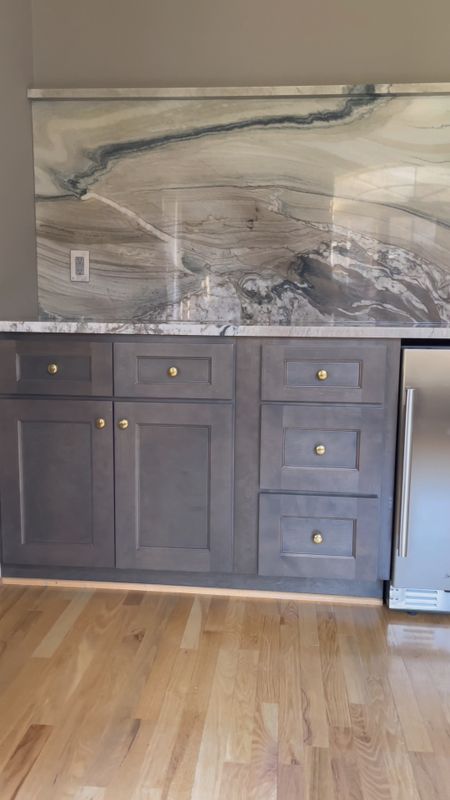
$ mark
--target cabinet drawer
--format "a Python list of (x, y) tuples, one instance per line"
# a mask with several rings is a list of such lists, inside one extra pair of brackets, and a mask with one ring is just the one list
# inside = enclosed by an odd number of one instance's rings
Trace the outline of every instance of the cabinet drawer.
[(58, 395), (110, 395), (112, 391), (112, 344), (102, 342), (66, 341), (56, 336), (54, 340), (8, 340), (0, 341), (0, 392), (5, 393), (28, 395), (33, 394)]
[(261, 488), (269, 490), (287, 490), (330, 492), (342, 492), (360, 494), (378, 494), (381, 480), (383, 445), (383, 408), (364, 406), (339, 407), (331, 405), (283, 405), (267, 404), (262, 407), (261, 464)]
[(262, 400), (282, 401), (383, 403), (385, 396), (385, 380), (387, 347), (384, 342), (367, 343), (363, 341), (355, 342), (320, 342), (316, 340), (297, 344), (272, 344), (262, 345)]
[(188, 343), (179, 342), (171, 343), (151, 343), (119, 343), (114, 346), (115, 380), (115, 393), (122, 396), (157, 398), (212, 399), (232, 399), (234, 391), (234, 344)]
[(259, 574), (267, 576), (375, 580), (377, 576), (379, 513), (378, 500), (374, 498), (357, 498), (278, 495), (260, 495)]

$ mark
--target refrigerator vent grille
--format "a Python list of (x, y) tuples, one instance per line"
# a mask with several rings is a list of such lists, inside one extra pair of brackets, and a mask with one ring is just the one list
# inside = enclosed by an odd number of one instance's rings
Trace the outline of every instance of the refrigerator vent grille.
[(421, 611), (439, 611), (450, 610), (450, 595), (440, 590), (429, 590), (401, 588), (396, 588), (391, 585), (389, 595), (389, 606), (392, 608)]
[(415, 606), (419, 606), (430, 609), (439, 607), (439, 594), (437, 590), (413, 590), (407, 589), (405, 592), (404, 599), (407, 604), (413, 603)]

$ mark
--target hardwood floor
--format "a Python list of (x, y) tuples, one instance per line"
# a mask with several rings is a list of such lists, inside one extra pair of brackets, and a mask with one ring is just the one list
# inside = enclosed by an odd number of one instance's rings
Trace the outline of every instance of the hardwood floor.
[(0, 586), (0, 800), (329, 800), (448, 800), (450, 780), (450, 618), (389, 613), (386, 608), (185, 595), (154, 594), (132, 591)]

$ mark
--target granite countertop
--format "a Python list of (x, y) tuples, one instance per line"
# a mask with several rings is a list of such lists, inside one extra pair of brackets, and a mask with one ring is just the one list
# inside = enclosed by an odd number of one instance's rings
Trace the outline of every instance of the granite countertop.
[(220, 323), (196, 323), (182, 322), (152, 323), (76, 321), (35, 321), (0, 321), (0, 333), (49, 333), (72, 334), (101, 334), (199, 336), (311, 338), (362, 338), (403, 339), (450, 339), (450, 326), (431, 325), (426, 324), (411, 326), (389, 326), (373, 325), (331, 326), (247, 325)]

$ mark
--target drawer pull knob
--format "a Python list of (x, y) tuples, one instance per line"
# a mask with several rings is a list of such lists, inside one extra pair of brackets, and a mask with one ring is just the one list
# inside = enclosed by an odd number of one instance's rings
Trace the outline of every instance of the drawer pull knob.
[(118, 427), (122, 430), (126, 430), (129, 426), (129, 421), (126, 419), (122, 419), (118, 421)]
[(314, 531), (312, 535), (312, 540), (314, 544), (319, 545), (323, 543), (323, 536), (320, 531)]
[(59, 369), (59, 368), (58, 364), (54, 363), (49, 363), (47, 367), (47, 372), (51, 375), (55, 375), (58, 373)]
[(106, 426), (106, 420), (103, 418), (97, 418), (95, 422), (96, 428), (100, 430), (104, 429)]
[(173, 378), (177, 377), (178, 373), (178, 368), (174, 366), (172, 366), (168, 368), (167, 373), (169, 377)]
[(326, 369), (319, 369), (316, 374), (318, 380), (323, 381), (327, 380), (328, 376), (328, 373)]
[(317, 444), (314, 449), (317, 456), (323, 456), (326, 452), (326, 447), (322, 444)]

